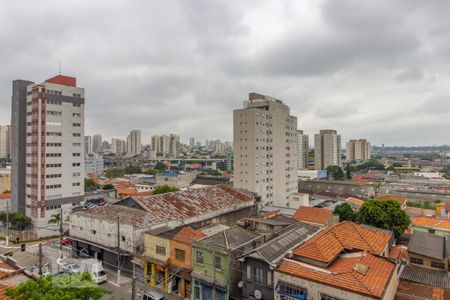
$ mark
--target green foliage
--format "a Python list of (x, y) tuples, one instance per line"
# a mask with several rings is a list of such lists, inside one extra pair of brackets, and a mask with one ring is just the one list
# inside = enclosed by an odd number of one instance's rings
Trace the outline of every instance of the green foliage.
[(157, 162), (157, 163), (154, 169), (161, 170), (161, 171), (165, 171), (167, 168), (167, 166), (165, 164), (161, 162)]
[(141, 167), (134, 165), (128, 165), (130, 166), (126, 166), (124, 170), (125, 172), (125, 174), (138, 174), (142, 173), (142, 171)]
[(105, 171), (105, 176), (111, 179), (112, 178), (123, 177), (125, 174), (125, 170), (121, 168), (110, 168)]
[(356, 166), (357, 171), (361, 171), (376, 170), (385, 170), (385, 166), (377, 160), (376, 159), (373, 159), (366, 161)]
[(342, 180), (345, 179), (345, 175), (344, 172), (341, 167), (335, 165), (333, 166), (328, 166), (326, 169), (327, 172), (329, 177), (332, 177), (338, 180)]
[(222, 174), (217, 170), (211, 170), (209, 173), (209, 175), (214, 176), (219, 176)]
[(171, 192), (179, 191), (179, 189), (174, 187), (171, 187), (167, 185), (164, 185), (156, 187), (154, 191), (153, 190), (153, 195), (166, 193)]
[(2, 193), (2, 194), (11, 193), (11, 191), (9, 190), (4, 190)]
[(102, 189), (105, 190), (110, 190), (114, 189), (114, 185), (110, 184), (106, 184), (102, 186)]
[(347, 203), (344, 203), (340, 204), (335, 207), (334, 214), (340, 215), (339, 216), (339, 220), (340, 222), (345, 221), (354, 221), (356, 215), (353, 211), (352, 207)]
[(89, 178), (85, 178), (84, 181), (84, 190), (86, 191), (90, 191), (98, 189), (99, 187), (93, 179)]
[(391, 200), (382, 200), (374, 199), (365, 201), (358, 214), (356, 218), (356, 222), (370, 225), (376, 227), (393, 231), (396, 237), (400, 236), (408, 227), (410, 224), (410, 219), (408, 215), (401, 209), (400, 205), (397, 201)]
[(61, 217), (60, 213), (56, 213), (58, 214), (53, 214), (49, 220), (48, 223), (51, 224), (58, 224), (60, 223)]
[(346, 168), (346, 178), (348, 179), (352, 179), (351, 172), (351, 167), (349, 163)]
[(94, 300), (98, 299), (102, 299), (105, 294), (111, 293), (92, 282), (90, 275), (86, 273), (75, 275), (70, 275), (68, 274), (55, 278), (51, 276), (47, 277), (42, 276), (36, 280), (30, 279), (13, 289), (7, 289), (7, 295), (13, 299), (24, 300), (28, 299), (39, 300), (67, 300), (90, 299)]
[[(20, 213), (9, 213), (9, 216), (10, 228), (20, 230), (30, 227), (32, 223), (30, 218)], [(0, 212), (0, 220), (2, 223), (6, 223), (6, 212)]]

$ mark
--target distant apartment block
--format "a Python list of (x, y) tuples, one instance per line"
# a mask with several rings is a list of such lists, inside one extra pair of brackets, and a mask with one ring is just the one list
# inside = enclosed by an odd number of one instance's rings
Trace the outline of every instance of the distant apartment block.
[(0, 159), (3, 159), (10, 158), (10, 144), (11, 140), (10, 133), (10, 125), (2, 125), (4, 126), (0, 126)]
[(291, 115), (289, 107), (280, 100), (272, 97), (255, 93), (249, 93), (249, 100), (244, 102), (244, 108), (234, 110), (234, 142), (234, 187), (254, 192), (261, 196), (263, 204), (274, 205), (284, 207), (289, 205), (289, 196), (297, 191), (297, 118)]
[(169, 136), (165, 135), (160, 136), (156, 135), (152, 136), (151, 142), (152, 146), (151, 145), (152, 150), (156, 152), (157, 156), (167, 157), (171, 157), (175, 158), (179, 156), (180, 149), (181, 145), (180, 140), (180, 135), (170, 134)]
[(137, 129), (130, 131), (130, 133), (127, 138), (127, 154), (136, 155), (140, 154), (142, 151), (141, 131)]
[[(12, 156), (13, 173), (12, 180), (12, 209), (26, 214), (32, 221), (35, 228), (42, 228), (48, 226), (48, 219), (62, 207), (66, 213), (72, 205), (82, 201), (84, 193), (84, 153), (84, 89), (76, 86), (76, 78), (59, 75), (39, 84), (35, 84), (29, 81), (17, 80), (13, 82), (12, 111), (12, 131), (13, 135)], [(53, 231), (38, 230), (38, 236), (53, 235)]]
[(346, 153), (347, 155), (346, 160), (349, 161), (358, 161), (369, 160), (371, 157), (371, 146), (369, 142), (365, 139), (352, 139), (347, 142), (346, 147)]
[(91, 154), (85, 156), (85, 170), (84, 174), (85, 176), (92, 175), (99, 176), (103, 173), (104, 169), (104, 160), (102, 156), (98, 154)]
[(115, 138), (112, 138), (111, 141), (111, 152), (116, 154), (119, 155), (120, 155), (126, 152), (126, 143), (124, 140)]
[(309, 135), (303, 134), (303, 130), (298, 130), (297, 135), (298, 140), (297, 151), (297, 155), (298, 169), (300, 170), (304, 170), (308, 169), (309, 146)]
[(101, 153), (102, 151), (102, 136), (99, 134), (95, 134), (92, 139), (92, 144), (93, 152), (97, 153)]
[(314, 138), (315, 154), (315, 170), (321, 170), (325, 169), (329, 166), (338, 165), (336, 166), (341, 166), (341, 136), (334, 130), (327, 129), (325, 130), (320, 130), (320, 134), (315, 134)]
[(84, 139), (84, 152), (87, 156), (87, 154), (92, 154), (93, 150), (92, 143), (92, 136), (85, 136)]

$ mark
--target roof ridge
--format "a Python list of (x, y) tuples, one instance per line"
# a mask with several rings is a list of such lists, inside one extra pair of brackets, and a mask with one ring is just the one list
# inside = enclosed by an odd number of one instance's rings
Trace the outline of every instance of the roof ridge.
[[(365, 288), (366, 288), (366, 290), (373, 294), (376, 294), (374, 290), (373, 292), (368, 286), (368, 285), (363, 282), (357, 278), (357, 277), (354, 270), (352, 269), (351, 275)], [(361, 261), (367, 256), (361, 256), (360, 260), (356, 263), (361, 263)], [(366, 255), (371, 255), (373, 254), (369, 254), (371, 253), (366, 252)], [(367, 273), (369, 271), (368, 269)]]
[(374, 254), (375, 252), (375, 251), (372, 247), (371, 245), (363, 236), (359, 231), (355, 224), (352, 222), (350, 222), (352, 226), (353, 226), (355, 230), (362, 239), (369, 247)]

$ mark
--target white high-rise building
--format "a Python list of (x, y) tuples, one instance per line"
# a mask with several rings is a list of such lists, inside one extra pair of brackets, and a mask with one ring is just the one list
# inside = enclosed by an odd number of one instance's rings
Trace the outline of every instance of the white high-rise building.
[(325, 130), (320, 130), (320, 134), (315, 134), (314, 139), (315, 147), (314, 151), (315, 163), (315, 170), (323, 170), (330, 166), (341, 166), (341, 136), (334, 130), (327, 129)]
[(140, 130), (136, 129), (131, 131), (127, 138), (127, 154), (136, 155), (141, 153), (142, 151), (141, 132)]
[(309, 136), (305, 134), (304, 135), (302, 130), (298, 130), (297, 134), (298, 140), (297, 150), (298, 150), (297, 154), (298, 168), (300, 170), (304, 170), (308, 169), (309, 146)]
[(85, 142), (84, 152), (86, 155), (91, 154), (92, 154), (93, 150), (92, 145), (92, 137), (90, 136), (85, 136), (84, 140)]
[(369, 160), (371, 157), (371, 146), (369, 142), (365, 139), (352, 139), (347, 142), (346, 147), (346, 160), (349, 161), (354, 161), (352, 160), (358, 161)]
[(125, 145), (125, 141), (121, 139), (113, 138), (111, 140), (111, 152), (116, 154), (119, 155), (120, 155), (126, 152)]
[(255, 93), (249, 93), (249, 100), (244, 102), (244, 108), (235, 110), (233, 118), (234, 130), (234, 187), (254, 192), (261, 196), (263, 205), (273, 205), (283, 207), (289, 206), (290, 195), (298, 191), (297, 146), (297, 118), (290, 115), (290, 108), (280, 100), (267, 96)]
[(0, 159), (5, 159), (10, 157), (10, 125), (2, 125), (4, 126), (0, 126)]
[[(42, 229), (48, 227), (48, 220), (62, 208), (64, 220), (71, 207), (84, 199), (84, 89), (76, 86), (76, 78), (59, 75), (37, 84), (20, 80), (13, 82), (13, 108), (12, 112), (13, 130), (13, 139), (17, 142), (12, 146), (17, 148), (13, 156), (13, 168), (17, 168), (16, 176), (25, 178), (25, 185), (13, 184), (12, 188), (13, 198), (12, 204), (13, 208), (26, 213), (30, 217), (39, 237), (43, 236), (54, 235), (54, 231)], [(21, 142), (26, 144), (24, 153), (20, 149)], [(19, 164), (22, 159), (25, 163), (24, 170)], [(21, 118), (25, 113), (25, 119)], [(26, 138), (22, 140), (21, 135)], [(21, 126), (24, 121), (25, 126)]]
[(161, 135), (163, 136), (160, 136), (160, 140), (159, 147), (160, 145), (159, 152), (160, 153), (162, 153), (164, 157), (165, 156), (168, 155), (170, 151), (170, 136), (165, 135)]
[(103, 149), (102, 148), (102, 136), (100, 134), (96, 134), (93, 136), (92, 143), (92, 151), (96, 153), (101, 153)]
[(90, 154), (85, 156), (85, 173), (84, 171), (85, 176), (91, 176), (93, 175), (98, 176), (102, 175), (102, 174), (104, 170), (104, 160), (102, 156), (98, 154)]

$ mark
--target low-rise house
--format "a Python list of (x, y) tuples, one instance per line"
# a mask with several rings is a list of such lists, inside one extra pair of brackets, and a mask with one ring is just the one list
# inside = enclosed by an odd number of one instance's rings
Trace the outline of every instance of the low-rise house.
[(362, 200), (358, 198), (353, 197), (349, 197), (345, 200), (346, 202), (346, 203), (350, 205), (354, 211), (359, 211), (364, 203), (364, 200)]
[(144, 243), (143, 232), (167, 226), (173, 228), (193, 224), (199, 226), (222, 223), (226, 225), (232, 225), (241, 218), (254, 215), (256, 211), (256, 199), (254, 194), (227, 186), (218, 185), (205, 188), (168, 193), (144, 197), (126, 198), (114, 205), (73, 211), (70, 220), (70, 232), (73, 239), (73, 248), (75, 253), (79, 254), (84, 252), (106, 262), (108, 266), (117, 266), (117, 256), (118, 248), (123, 259), (122, 263), (124, 272), (130, 272), (132, 256), (141, 256), (144, 251)]
[(324, 228), (307, 241), (292, 251), (291, 258), (284, 258), (276, 269), (274, 274), (275, 298), (279, 299), (283, 297), (295, 299), (377, 299), (394, 299), (395, 293), (398, 283), (398, 273), (399, 265), (387, 257), (393, 240), (392, 232), (350, 222), (344, 222)]
[(447, 245), (446, 237), (436, 235), (424, 232), (417, 231), (413, 233), (408, 245), (408, 249), (409, 259), (410, 264), (422, 266), (435, 269), (448, 270), (448, 264)]
[(445, 218), (429, 217), (416, 217), (411, 220), (411, 228), (413, 232), (417, 231), (426, 232), (438, 235), (445, 236), (450, 235), (450, 220)]
[(252, 297), (262, 296), (262, 299), (274, 299), (274, 293), (273, 270), (277, 267), (279, 263), (293, 248), (298, 246), (317, 232), (320, 228), (301, 223), (294, 223), (284, 230), (281, 234), (258, 247), (241, 257), (242, 267), (243, 272), (242, 277), (242, 294), (245, 299), (253, 299)]
[(174, 187), (180, 189), (189, 187), (196, 177), (196, 173), (160, 173), (155, 175), (156, 184), (159, 186), (166, 185), (172, 187)]
[(261, 214), (257, 216), (244, 218), (238, 221), (238, 225), (239, 225), (247, 229), (261, 234), (265, 234), (265, 238), (266, 240), (270, 239), (273, 235), (275, 235), (282, 230), (295, 223), (297, 223), (297, 221), (289, 217), (284, 215), (279, 211), (275, 211), (267, 213)]
[(431, 287), (442, 288), (450, 291), (450, 280), (449, 273), (445, 270), (437, 270), (414, 265), (405, 265), (400, 275), (400, 282), (411, 282), (425, 285)]
[(395, 201), (399, 203), (401, 208), (404, 209), (406, 208), (407, 199), (406, 198), (401, 196), (388, 194), (389, 195), (384, 195), (377, 197), (378, 200), (382, 200), (384, 201), (391, 200)]
[(243, 254), (261, 245), (264, 241), (264, 236), (247, 230), (239, 226), (235, 226), (216, 234), (192, 243), (192, 254), (193, 264), (192, 279), (193, 290), (192, 299), (197, 300), (222, 299), (226, 300), (230, 298), (237, 299), (241, 299), (241, 287), (239, 283), (242, 279), (242, 271), (240, 263), (238, 260)]
[(340, 218), (336, 215), (333, 215), (333, 211), (328, 209), (316, 207), (300, 206), (292, 218), (297, 221), (317, 226), (324, 226), (334, 224), (338, 222)]

